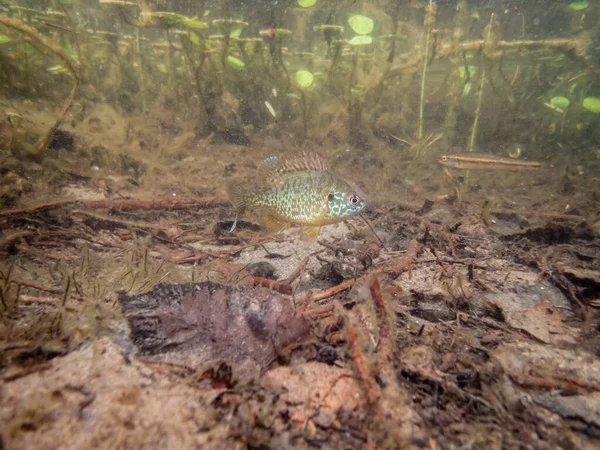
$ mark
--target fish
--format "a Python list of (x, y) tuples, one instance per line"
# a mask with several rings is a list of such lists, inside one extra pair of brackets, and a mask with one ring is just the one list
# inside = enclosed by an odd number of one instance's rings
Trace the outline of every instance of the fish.
[(260, 215), (261, 224), (269, 230), (276, 232), (282, 231), (294, 224), (300, 224), (303, 228), (303, 239), (313, 241), (317, 239), (323, 226), (340, 222), (362, 211), (367, 205), (363, 194), (352, 186), (343, 178), (329, 171), (326, 165), (318, 154), (304, 154), (286, 159), (273, 156), (268, 158), (259, 165), (258, 173), (265, 186), (256, 190), (248, 189), (237, 181), (228, 182), (227, 189), (229, 199), (236, 211), (236, 217), (231, 232), (235, 229), (238, 217), (248, 210), (257, 210)]
[(538, 169), (542, 167), (542, 163), (537, 161), (529, 161), (509, 158), (488, 154), (467, 153), (469, 154), (445, 155), (441, 156), (438, 160), (441, 165), (448, 167), (462, 169), (489, 170), (519, 170)]

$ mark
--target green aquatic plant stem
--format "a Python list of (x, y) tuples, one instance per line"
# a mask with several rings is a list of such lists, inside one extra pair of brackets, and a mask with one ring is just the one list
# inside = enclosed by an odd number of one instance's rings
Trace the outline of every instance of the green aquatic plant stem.
[[(459, 0), (457, 4), (457, 13), (455, 17), (455, 25), (452, 36), (454, 49), (449, 58), (451, 64), (450, 83), (448, 106), (444, 127), (444, 134), (446, 141), (446, 147), (449, 148), (454, 136), (457, 122), (457, 117), (456, 110), (460, 100), (462, 91), (465, 85), (460, 75), (460, 68), (462, 63), (462, 59), (466, 59), (464, 53), (460, 49), (460, 45), (466, 33), (466, 28), (470, 18), (468, 11), (467, 0)], [(469, 75), (467, 69), (466, 74)]]
[[(483, 103), (483, 95), (486, 78), (486, 56), (484, 52), (482, 56), (481, 80), (477, 97), (477, 104), (469, 143), (468, 152), (474, 152), (475, 142), (477, 134), (477, 129)], [(494, 19), (494, 13), (492, 13), (485, 38), (483, 47), (485, 50), (485, 44), (491, 42)], [(469, 184), (470, 171), (467, 169), (465, 176), (465, 185), (468, 186)]]
[(57, 44), (40, 33), (35, 29), (26, 25), (19, 20), (5, 15), (0, 15), (0, 23), (9, 28), (18, 32), (26, 38), (49, 51), (61, 60), (73, 79), (73, 85), (68, 97), (63, 105), (62, 111), (53, 125), (39, 141), (37, 151), (40, 153), (44, 151), (53, 134), (59, 127), (72, 103), (79, 84), (79, 78), (80, 66), (78, 62), (74, 60)]
[[(478, 123), (483, 103), (483, 95), (484, 87), (486, 79), (486, 64), (485, 55), (483, 55), (482, 59), (481, 80), (478, 92), (477, 99), (477, 103), (473, 125), (472, 127), (468, 150), (470, 152), (474, 151), (475, 142), (477, 131)], [(492, 12), (485, 39), (486, 42), (490, 42), (492, 36), (492, 32), (494, 20), (494, 14)]]
[(429, 0), (429, 4), (426, 9), (425, 20), (425, 32), (426, 36), (425, 43), (425, 52), (421, 83), (420, 99), (419, 120), (419, 126), (417, 136), (418, 139), (422, 139), (423, 135), (424, 102), (425, 94), (425, 86), (426, 76), (429, 59), (429, 53), (432, 30), (435, 17), (435, 7), (432, 0)]
[(136, 46), (136, 50), (138, 62), (139, 70), (139, 91), (142, 108), (142, 110), (146, 110), (145, 91), (145, 80), (143, 66), (143, 58), (141, 49), (140, 38), (140, 30), (137, 26), (135, 29)]
[(48, 50), (60, 59), (65, 67), (74, 77), (78, 77), (79, 67), (79, 63), (71, 58), (60, 46), (40, 33), (35, 29), (14, 18), (10, 18), (5, 15), (0, 15), (0, 23), (6, 27), (18, 32), (26, 38), (40, 45), (44, 48)]
[(477, 104), (476, 108), (474, 121), (472, 127), (471, 133), (468, 150), (470, 152), (474, 151), (475, 142), (477, 131), (478, 123), (482, 107), (483, 101), (483, 93), (486, 76), (486, 69), (483, 63), (481, 73), (481, 81), (478, 92), (477, 99)]

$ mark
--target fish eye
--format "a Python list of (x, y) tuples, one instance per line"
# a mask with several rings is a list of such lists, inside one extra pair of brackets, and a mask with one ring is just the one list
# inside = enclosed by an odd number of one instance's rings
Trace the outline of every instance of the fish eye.
[(440, 158), (444, 161), (448, 160), (447, 159), (447, 156), (443, 156)]
[(335, 197), (333, 193), (329, 193), (331, 194), (328, 194), (327, 199), (328, 202), (332, 202), (333, 201)]
[(356, 205), (357, 204), (359, 200), (357, 196), (355, 195), (353, 195), (350, 200), (350, 202), (352, 205)]

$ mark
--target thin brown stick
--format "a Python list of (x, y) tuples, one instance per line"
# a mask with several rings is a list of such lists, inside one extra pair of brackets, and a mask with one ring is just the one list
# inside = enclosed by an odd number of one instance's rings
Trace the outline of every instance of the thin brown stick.
[(102, 222), (102, 221), (111, 223), (116, 225), (120, 225), (126, 228), (136, 228), (146, 230), (165, 231), (164, 227), (150, 223), (144, 222), (140, 222), (123, 220), (99, 214), (89, 212), (85, 211), (78, 210), (73, 212), (74, 215), (83, 215), (92, 219)]
[(192, 208), (205, 209), (229, 205), (229, 201), (212, 197), (200, 197), (198, 198), (192, 198), (174, 199), (170, 198), (155, 200), (102, 200), (80, 201), (59, 201), (46, 203), (27, 208), (0, 211), (0, 218), (7, 216), (29, 214), (48, 209), (60, 208), (66, 206), (75, 205), (87, 207), (93, 209), (115, 209), (120, 211), (133, 210), (141, 210), (164, 209), (175, 210)]
[(333, 296), (339, 293), (351, 288), (355, 281), (354, 279), (350, 279), (343, 282), (337, 285), (327, 289), (320, 292), (313, 293), (311, 297), (311, 301), (316, 302), (314, 301), (319, 301)]
[(292, 286), (284, 283), (256, 276), (252, 276), (251, 279), (253, 286), (263, 286), (281, 293), (287, 295), (292, 295)]
[(301, 311), (301, 316), (307, 319), (312, 320), (321, 319), (329, 316), (333, 313), (335, 306), (334, 302), (326, 305), (318, 307), (308, 309), (302, 312)]
[(392, 357), (392, 345), (390, 335), (390, 327), (387, 313), (383, 299), (379, 282), (376, 274), (374, 274), (369, 287), (375, 308), (379, 329), (379, 348), (384, 356), (391, 362)]
[(309, 260), (309, 256), (306, 256), (306, 257), (302, 259), (296, 268), (282, 283), (286, 284), (291, 285), (296, 278), (300, 275), (302, 271), (306, 266)]
[[(64, 295), (66, 289), (60, 289), (50, 288), (40, 285), (16, 279), (10, 279), (10, 283), (21, 285), (21, 286), (30, 288), (57, 295)], [(80, 296), (70, 294), (69, 297), (81, 301), (85, 299)]]
[(546, 389), (557, 389), (571, 391), (578, 391), (582, 388), (595, 391), (600, 392), (600, 386), (586, 381), (569, 378), (555, 379), (557, 378), (549, 378), (526, 375), (512, 375), (511, 373), (510, 377), (513, 382), (525, 387), (534, 387)]
[(350, 323), (347, 329), (347, 339), (349, 343), (351, 353), (356, 371), (363, 385), (369, 405), (373, 406), (377, 403), (380, 397), (379, 389), (370, 373), (369, 369), (362, 352), (358, 332), (354, 324)]
[(408, 270), (410, 275), (411, 268), (416, 256), (419, 249), (419, 243), (415, 240), (411, 240), (408, 246), (406, 253), (400, 258), (396, 260), (387, 263), (383, 266), (378, 268), (376, 272), (387, 274), (391, 278), (396, 278), (403, 272)]

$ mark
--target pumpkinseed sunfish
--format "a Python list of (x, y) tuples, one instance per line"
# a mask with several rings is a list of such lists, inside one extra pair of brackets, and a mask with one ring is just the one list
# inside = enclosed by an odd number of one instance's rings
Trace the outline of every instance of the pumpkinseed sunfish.
[(229, 198), (236, 210), (236, 218), (231, 231), (235, 228), (238, 216), (248, 210), (256, 209), (260, 214), (262, 226), (273, 231), (282, 231), (294, 223), (303, 225), (303, 237), (308, 240), (316, 240), (322, 226), (340, 222), (364, 209), (366, 205), (364, 197), (342, 178), (329, 172), (325, 164), (317, 154), (305, 154), (285, 160), (274, 156), (266, 159), (259, 167), (259, 175), (267, 187), (261, 190), (250, 190), (235, 182), (228, 183), (227, 189)]

